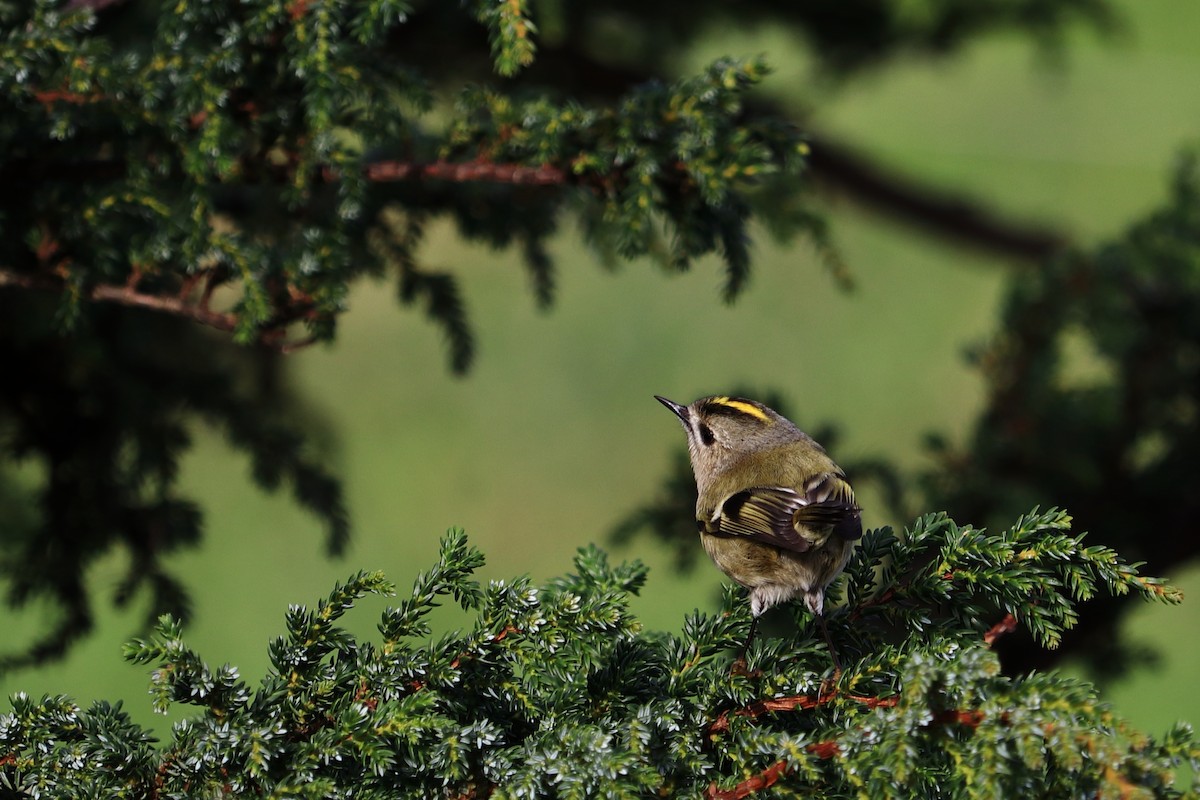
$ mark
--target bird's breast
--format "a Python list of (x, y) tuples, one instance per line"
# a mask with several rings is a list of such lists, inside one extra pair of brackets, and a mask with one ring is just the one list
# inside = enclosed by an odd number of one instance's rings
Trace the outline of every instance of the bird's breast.
[(804, 591), (827, 585), (844, 566), (850, 554), (852, 543), (839, 540), (828, 541), (824, 547), (818, 547), (801, 554), (737, 536), (717, 535), (701, 532), (700, 537), (704, 548), (715, 565), (731, 579), (746, 588), (770, 585), (788, 585)]

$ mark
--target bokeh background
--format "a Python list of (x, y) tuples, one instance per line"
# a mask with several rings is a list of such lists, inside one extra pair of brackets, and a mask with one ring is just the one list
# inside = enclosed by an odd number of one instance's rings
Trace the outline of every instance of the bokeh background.
[[(195, 615), (186, 637), (211, 664), (232, 663), (253, 685), (267, 667), (267, 642), (280, 632), (288, 604), (312, 603), (358, 568), (383, 569), (404, 591), (419, 570), (433, 562), (441, 532), (461, 525), (488, 556), (484, 579), (530, 574), (541, 580), (570, 570), (573, 551), (590, 542), (605, 543), (614, 524), (653, 496), (683, 439), (677, 423), (650, 396), (660, 393), (682, 401), (740, 386), (776, 390), (788, 398), (801, 426), (837, 425), (837, 460), (883, 456), (912, 469), (924, 463), (923, 437), (931, 431), (959, 440), (981, 407), (982, 386), (963, 354), (994, 331), (1004, 282), (1017, 265), (916, 232), (831, 195), (825, 207), (838, 248), (855, 279), (855, 291), (841, 291), (809, 244), (777, 245), (765, 233), (755, 238), (753, 283), (732, 307), (720, 301), (720, 265), (703, 262), (686, 275), (668, 275), (647, 262), (602, 268), (568, 228), (552, 245), (560, 273), (555, 305), (538, 311), (517, 258), (464, 244), (448, 226), (431, 232), (424, 262), (456, 271), (480, 342), (477, 362), (465, 378), (448, 374), (440, 331), (395, 303), (393, 285), (362, 283), (353, 293), (335, 345), (289, 356), (284, 372), (331, 467), (343, 479), (354, 532), (348, 554), (338, 561), (325, 558), (320, 525), (283, 496), (263, 495), (250, 481), (248, 460), (201, 426), (185, 463), (181, 489), (207, 511), (204, 546), (170, 560), (192, 591)], [(830, 138), (860, 144), (897, 170), (983, 200), (1013, 219), (1038, 220), (1068, 232), (1081, 246), (1111, 238), (1164, 199), (1172, 157), (1200, 131), (1200, 6), (1190, 0), (1121, 3), (1123, 30), (1110, 38), (1080, 30), (1055, 59), (1017, 37), (991, 37), (944, 61), (907, 61), (852, 85), (821, 85), (798, 44), (772, 31), (714, 33), (692, 56), (697, 66), (718, 55), (765, 55), (776, 69), (765, 90), (779, 99), (812, 101), (811, 119)], [(1125, 621), (1135, 639), (1161, 652), (1161, 662), (1104, 687), (1104, 694), (1134, 725), (1159, 734), (1178, 719), (1200, 720), (1200, 606), (1191, 598), (1183, 607), (1144, 607)], [(145, 608), (119, 612), (101, 602), (96, 631), (61, 663), (5, 676), (0, 692), (67, 693), (82, 702), (117, 698), (142, 723), (165, 726), (150, 710), (146, 669), (122, 661), (120, 644), (136, 633)], [(640, 558), (654, 568), (636, 610), (649, 628), (678, 629), (687, 610), (715, 607), (720, 575), (706, 565), (685, 577), (672, 572), (668, 554), (648, 537), (613, 550), (617, 558)], [(50, 609), (35, 607), (5, 620), (5, 639), (20, 644), (37, 630)], [(111, 592), (125, 568), (115, 553), (93, 568), (88, 584), (103, 595)], [(356, 632), (369, 636), (383, 601), (368, 600), (349, 619)], [(869, 489), (863, 495), (867, 525), (897, 524)], [(1200, 598), (1200, 570), (1167, 575), (1193, 598)], [(448, 608), (437, 624), (462, 622)]]

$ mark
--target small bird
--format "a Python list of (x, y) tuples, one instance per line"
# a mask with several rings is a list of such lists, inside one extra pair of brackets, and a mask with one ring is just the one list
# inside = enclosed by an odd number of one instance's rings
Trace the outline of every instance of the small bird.
[(748, 589), (753, 620), (742, 654), (748, 650), (762, 612), (801, 593), (807, 607), (819, 620), (837, 671), (841, 672), (823, 617), (825, 590), (848, 564), (854, 541), (862, 537), (861, 510), (843, 471), (813, 439), (780, 414), (759, 402), (739, 397), (709, 396), (686, 406), (656, 395), (655, 399), (672, 411), (683, 423), (698, 491), (696, 514), (701, 543), (716, 566), (735, 582)]

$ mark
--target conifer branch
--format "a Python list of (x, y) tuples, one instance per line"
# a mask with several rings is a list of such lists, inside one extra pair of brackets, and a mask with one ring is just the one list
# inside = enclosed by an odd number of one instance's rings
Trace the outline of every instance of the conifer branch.
[[(917, 225), (933, 235), (999, 254), (1034, 261), (1061, 251), (1070, 240), (1067, 233), (1041, 222), (1009, 219), (979, 198), (953, 193), (919, 178), (888, 168), (870, 153), (831, 139), (809, 124), (805, 124), (811, 151), (808, 161), (811, 174), (821, 184), (887, 216)], [(583, 62), (590, 82), (601, 85), (610, 94), (616, 96), (651, 79), (650, 75), (572, 52), (569, 59)], [(751, 105), (753, 112), (764, 117), (787, 117), (787, 109), (758, 97)], [(543, 61), (567, 58), (566, 54), (547, 49), (542, 55)]]
[(116, 6), (127, 2), (127, 0), (69, 0), (65, 7), (67, 11), (83, 8), (89, 8), (95, 11), (101, 11), (109, 7)]
[[(566, 170), (553, 164), (532, 165), (508, 162), (497, 162), (479, 158), (465, 161), (438, 160), (426, 162), (418, 161), (384, 160), (364, 163), (361, 176), (372, 183), (387, 183), (432, 179), (456, 183), (488, 183), (521, 186), (555, 186), (570, 183), (570, 176)], [(11, 176), (25, 180), (35, 178), (83, 182), (94, 180), (113, 180), (126, 174), (126, 164), (122, 158), (80, 161), (65, 165), (56, 161), (41, 165), (29, 159), (9, 162), (5, 167)], [(67, 102), (78, 104), (97, 102), (103, 98), (66, 92), (39, 92), (35, 95), (42, 103)], [(333, 184), (342, 180), (342, 169), (324, 165), (319, 172), (323, 181)], [(281, 181), (294, 178), (287, 170), (278, 170), (276, 180)], [(203, 115), (197, 115), (193, 122), (203, 122)], [(294, 168), (294, 154), (286, 163)], [(246, 173), (253, 174), (255, 170), (245, 169)], [(253, 181), (246, 180), (245, 185), (253, 185)]]
[[(137, 290), (129, 281), (122, 285), (100, 284), (84, 290), (84, 298), (89, 301), (149, 310), (190, 320), (229, 334), (238, 331), (243, 320), (237, 313), (215, 311), (207, 306), (216, 282), (211, 273), (206, 273), (204, 293), (199, 301), (190, 299), (186, 290), (195, 283), (184, 283), (183, 291), (173, 294), (156, 294)], [(263, 327), (256, 339), (256, 343), (287, 354), (312, 344), (318, 339), (313, 336), (295, 340), (284, 340), (282, 328), (308, 315), (311, 306), (301, 297), (296, 302), (276, 308), (275, 321)], [(54, 277), (22, 274), (0, 266), (0, 286), (61, 293), (69, 290), (66, 284)], [(136, 271), (131, 271), (131, 277), (136, 275)]]
[[(959, 606), (932, 640), (914, 625), (899, 630), (886, 645), (874, 642), (863, 624), (841, 633), (860, 655), (842, 681), (883, 695), (836, 690), (744, 701), (753, 684), (731, 673), (723, 652), (737, 639), (729, 592), (725, 613), (689, 615), (681, 635), (645, 632), (628, 611), (628, 599), (646, 577), (641, 564), (612, 566), (597, 547), (582, 548), (575, 560), (577, 572), (535, 588), (527, 578), (480, 585), (472, 578), (484, 558), (457, 529), (443, 538), (438, 563), (415, 579), (411, 595), (382, 613), (380, 643), (359, 640), (338, 622), (361, 596), (394, 592), (381, 573), (358, 572), (314, 607), (292, 606), (286, 614), (286, 633), (270, 645), (271, 668), (254, 689), (231, 665), (213, 669), (183, 642), (181, 625), (165, 616), (150, 639), (127, 646), (126, 658), (151, 666), (155, 709), (185, 702), (201, 709), (159, 750), (146, 732), (105, 705), (82, 710), (65, 698), (14, 696), (13, 713), (0, 718), (0, 781), (74, 796), (77, 776), (59, 765), (88, 752), (83, 780), (121, 787), (129, 794), (266, 796), (302, 784), (314, 800), (350, 787), (363, 794), (403, 798), (563, 797), (698, 795), (715, 800), (744, 798), (778, 787), (794, 794), (889, 796), (939, 793), (1010, 797), (1015, 786), (1033, 787), (1044, 796), (1061, 796), (1067, 787), (1098, 795), (1122, 787), (1148, 788), (1147, 797), (1174, 797), (1171, 766), (1200, 759), (1191, 731), (1180, 727), (1159, 741), (1127, 730), (1084, 684), (1053, 674), (1010, 680), (999, 673), (997, 655), (980, 641), (973, 596), (958, 590), (943, 596), (914, 592), (909, 600)], [(968, 554), (983, 593), (1003, 593), (1004, 587), (979, 577), (1008, 567), (1009, 554), (971, 529), (932, 514), (915, 524), (911, 538), (959, 562)], [(1054, 512), (1025, 516), (1003, 542), (1034, 538), (1069, 569), (1094, 563), (1104, 576), (1136, 584), (1128, 564), (1104, 551), (1072, 551), (1041, 529), (1063, 517)], [(761, 678), (777, 687), (812, 681), (814, 664), (828, 660), (802, 634), (758, 644), (752, 657), (774, 652)], [(865, 536), (849, 578), (867, 580), (876, 558), (903, 561), (914, 553), (914, 543), (874, 531)], [(442, 599), (452, 597), (476, 618), (470, 630), (433, 637), (425, 618)], [(942, 568), (925, 575), (943, 590)], [(959, 728), (955, 736), (927, 735), (942, 728)]]
[[(87, 298), (97, 302), (108, 302), (131, 307), (144, 308), (188, 318), (214, 328), (228, 332), (236, 328), (236, 314), (212, 311), (204, 307), (187, 303), (184, 298), (140, 293), (130, 286), (98, 285), (87, 291)], [(59, 292), (67, 291), (67, 287), (58, 279), (42, 276), (22, 274), (0, 267), (0, 287), (10, 287)]]
[[(707, 800), (740, 800), (775, 784), (790, 772), (788, 762), (780, 760), (758, 773), (728, 789), (720, 789), (715, 782), (709, 784), (703, 795)], [(986, 717), (980, 710), (966, 710), (952, 709), (937, 712), (925, 727), (936, 725), (959, 725), (972, 729), (978, 728)], [(837, 757), (843, 752), (837, 739), (831, 739), (808, 744), (804, 748), (806, 752), (821, 760), (829, 760)], [(889, 707), (896, 705), (896, 698), (863, 698), (880, 701), (875, 706)]]
[(1010, 633), (1016, 630), (1018, 626), (1015, 616), (1011, 613), (1006, 613), (1004, 617), (987, 631), (984, 636), (984, 641), (989, 647), (994, 645), (1003, 635)]
[(816, 695), (802, 695), (773, 698), (762, 700), (732, 711), (723, 711), (713, 723), (708, 727), (707, 732), (710, 737), (727, 730), (730, 723), (730, 717), (757, 717), (764, 714), (800, 709), (805, 710), (815, 708), (841, 698), (859, 703), (870, 709), (895, 706), (898, 702), (898, 697), (872, 697), (848, 694), (835, 689)]
[(719, 789), (715, 782), (709, 785), (703, 796), (709, 800), (740, 800), (773, 785), (788, 773), (788, 766), (786, 761), (778, 761), (759, 773), (726, 790)]
[(842, 192), (866, 206), (905, 222), (914, 224), (932, 234), (1003, 255), (1034, 261), (1045, 258), (1064, 249), (1068, 240), (1067, 234), (1044, 224), (1009, 220), (977, 199), (952, 193), (885, 167), (871, 156), (823, 136), (811, 135), (812, 151), (810, 162), (814, 175), (833, 191)]
[[(364, 174), (367, 180), (375, 182), (388, 182), (428, 178), (460, 183), (471, 182), (485, 182), (518, 185), (560, 185), (567, 182), (567, 173), (562, 169), (551, 164), (532, 166), (510, 163), (498, 163), (481, 159), (467, 162), (437, 161), (428, 163), (393, 161), (384, 161), (369, 163), (364, 168)], [(336, 171), (327, 170), (326, 175), (331, 179), (336, 177)]]

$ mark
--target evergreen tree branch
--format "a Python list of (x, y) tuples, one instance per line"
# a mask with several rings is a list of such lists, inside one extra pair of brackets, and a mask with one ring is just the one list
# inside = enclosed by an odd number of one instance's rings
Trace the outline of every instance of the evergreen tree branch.
[[(722, 789), (714, 782), (707, 787), (703, 796), (709, 800), (739, 800), (774, 785), (787, 776), (791, 769), (787, 761), (780, 760), (760, 772), (727, 789)], [(978, 729), (985, 719), (983, 712), (976, 710), (949, 709), (940, 711), (933, 715), (924, 727), (943, 726), (961, 726), (971, 730)], [(818, 759), (826, 760), (838, 758), (843, 752), (836, 738), (807, 744), (804, 751)], [(896, 705), (897, 698), (887, 698), (888, 702), (875, 698), (868, 699), (881, 701), (870, 707), (884, 707)]]
[(810, 164), (814, 178), (834, 191), (845, 194), (861, 204), (904, 223), (911, 223), (931, 234), (1000, 255), (1034, 262), (1042, 260), (1064, 250), (1070, 240), (1067, 234), (1042, 223), (1021, 223), (1006, 218), (978, 198), (950, 192), (884, 166), (868, 154), (810, 130), (808, 136), (812, 149)]
[[(811, 147), (809, 165), (815, 178), (835, 191), (845, 193), (866, 206), (937, 235), (1003, 255), (1036, 261), (1063, 250), (1069, 238), (1064, 233), (1039, 224), (1020, 224), (1004, 218), (976, 199), (950, 193), (890, 170), (865, 153), (822, 135), (809, 127), (806, 137)], [(484, 160), (464, 163), (433, 162), (429, 163), (382, 162), (366, 166), (366, 176), (373, 181), (395, 181), (423, 177), (459, 182), (482, 181), (517, 184), (554, 185), (563, 183), (567, 173), (553, 166), (530, 167), (510, 164), (491, 164)], [(569, 57), (586, 63), (586, 73), (594, 85), (606, 86), (613, 99), (652, 78), (649, 74), (606, 64), (574, 51)], [(36, 95), (40, 102), (99, 102), (100, 96), (60, 91), (40, 91)], [(787, 117), (782, 108), (758, 98), (753, 103), (754, 112), (765, 118)], [(563, 53), (550, 53), (550, 59), (564, 57)], [(335, 174), (327, 167), (328, 178)]]
[[(537, 185), (544, 186), (561, 185), (568, 182), (568, 173), (563, 169), (552, 164), (528, 166), (522, 164), (489, 162), (483, 158), (468, 162), (437, 161), (426, 163), (395, 161), (383, 161), (371, 162), (364, 167), (364, 174), (367, 180), (377, 182), (387, 182), (424, 179), (438, 179), (457, 183), (476, 182), (485, 182), (514, 185)], [(330, 177), (335, 177), (335, 173), (329, 172)]]
[[(96, 303), (77, 321), (75, 335), (60, 335), (54, 317), (62, 308), (46, 291), (32, 294), (0, 290), (0, 337), (12, 343), (6, 353), (6, 380), (0, 386), (0, 417), (16, 422), (7, 427), (23, 433), (4, 437), (4, 454), (46, 470), (45, 483), (31, 490), (31, 505), (38, 510), (26, 518), (8, 517), (0, 549), (0, 569), (10, 606), (19, 607), (40, 599), (61, 610), (29, 645), (10, 640), (0, 658), (0, 671), (55, 659), (90, 629), (95, 601), (84, 579), (93, 563), (115, 549), (125, 555), (129, 566), (114, 587), (113, 599), (120, 607), (135, 602), (151, 619), (164, 612), (186, 621), (190, 605), (182, 584), (166, 569), (172, 554), (199, 541), (203, 519), (198, 506), (178, 494), (179, 459), (193, 432), (206, 422), (227, 435), (234, 452), (250, 456), (253, 482), (268, 492), (286, 486), (326, 528), (329, 552), (343, 551), (348, 525), (339, 487), (297, 426), (298, 410), (262, 378), (272, 363), (262, 348), (244, 349), (210, 336), (189, 321), (165, 314), (133, 314), (110, 303)], [(199, 280), (189, 290), (203, 295)]]
[(127, 2), (127, 0), (69, 0), (64, 7), (66, 11), (72, 11), (78, 9), (87, 8), (98, 12)]
[(778, 761), (759, 773), (726, 790), (720, 790), (715, 782), (709, 785), (703, 796), (709, 800), (740, 800), (775, 784), (788, 773), (788, 765), (786, 761)]
[[(130, 286), (97, 285), (87, 290), (88, 300), (157, 311), (189, 319), (226, 332), (231, 332), (237, 329), (237, 316), (231, 313), (214, 311), (199, 304), (189, 303), (186, 298), (177, 296), (165, 296), (143, 293)], [(58, 292), (69, 292), (69, 287), (62, 281), (48, 276), (22, 274), (0, 267), (0, 287), (13, 287)]]
[[(385, 183), (431, 179), (457, 183), (481, 182), (519, 186), (555, 186), (571, 183), (568, 171), (559, 166), (551, 164), (533, 165), (497, 162), (481, 158), (456, 161), (447, 160), (413, 161), (390, 159), (365, 162), (360, 172), (368, 182)], [(60, 160), (27, 158), (12, 160), (2, 166), (6, 181), (48, 180), (77, 183), (117, 180), (128, 173), (124, 159), (102, 159), (82, 160), (65, 163)], [(327, 165), (320, 167), (323, 181), (334, 184), (342, 179), (340, 168)], [(284, 182), (294, 177), (294, 170), (280, 168), (272, 174), (272, 183)], [(44, 99), (50, 93), (39, 93), (39, 99)], [(88, 98), (73, 96), (81, 102)], [(66, 99), (60, 93), (56, 99)]]
[(812, 709), (839, 699), (843, 699), (858, 703), (869, 709), (894, 706), (899, 702), (897, 697), (874, 697), (855, 695), (842, 692), (836, 688), (816, 695), (799, 695), (762, 700), (732, 711), (724, 711), (707, 727), (707, 735), (711, 737), (728, 730), (731, 717), (744, 717), (753, 718), (765, 714), (799, 709), (804, 710)]
[[(243, 327), (242, 317), (236, 313), (215, 311), (208, 307), (206, 300), (210, 295), (216, 280), (214, 273), (207, 273), (209, 286), (200, 300), (189, 297), (186, 289), (181, 293), (161, 294), (147, 293), (127, 284), (118, 286), (102, 284), (92, 286), (83, 290), (84, 300), (148, 310), (190, 320), (226, 333), (235, 333)], [(275, 314), (277, 321), (265, 326), (256, 334), (255, 343), (282, 352), (290, 352), (314, 343), (317, 339), (311, 336), (293, 340), (285, 340), (282, 328), (311, 314), (311, 304), (302, 297), (292, 303), (276, 308)], [(8, 287), (62, 293), (72, 292), (72, 287), (57, 277), (23, 274), (0, 266), (0, 288)]]
[[(1200, 514), (1200, 498), (1186, 488), (1196, 483), (1200, 446), (1193, 410), (1200, 371), (1193, 355), (1200, 332), (1200, 153), (1193, 147), (1182, 152), (1175, 163), (1167, 200), (1121, 233), (1092, 248), (1048, 260), (1040, 270), (1011, 285), (995, 335), (970, 356), (988, 386), (989, 399), (966, 442), (954, 445), (931, 436), (930, 448), (938, 465), (920, 477), (931, 503), (959, 516), (998, 524), (1037, 500), (1065, 502), (1092, 536), (1159, 574), (1184, 568), (1200, 557), (1200, 540), (1176, 534)], [(1122, 635), (1121, 616), (1130, 605), (1105, 596), (1064, 641), (1064, 648), (1099, 674), (1114, 676), (1154, 657)], [(1005, 669), (1021, 672), (1049, 669), (1060, 657), (1019, 633), (1000, 644)], [(1077, 372), (1082, 352), (1097, 371), (1082, 379)]]
[[(811, 123), (801, 122), (811, 149), (808, 162), (811, 176), (819, 184), (894, 219), (913, 224), (933, 235), (1004, 256), (1035, 262), (1062, 251), (1071, 239), (1067, 233), (1040, 222), (1019, 222), (1005, 216), (981, 199), (947, 190), (885, 166), (865, 150), (827, 136)], [(545, 70), (586, 77), (586, 85), (592, 92), (599, 88), (604, 96), (615, 97), (651, 79), (650, 73), (602, 61), (584, 53), (545, 49), (540, 59)], [(788, 109), (759, 96), (748, 105), (749, 112), (764, 118), (789, 118)], [(568, 68), (568, 59), (575, 66)]]
[(1018, 624), (1015, 616), (1010, 613), (1006, 613), (1004, 617), (987, 631), (984, 636), (984, 641), (989, 647), (993, 645), (1004, 635), (1012, 632), (1017, 629)]
[[(207, 795), (329, 797), (346, 793), (383, 798), (663, 797), (745, 798), (773, 788), (790, 795), (1006, 797), (1023, 788), (1030, 796), (1179, 796), (1171, 770), (1183, 763), (1200, 763), (1200, 747), (1186, 726), (1154, 739), (1126, 728), (1086, 685), (1052, 674), (1013, 679), (1000, 675), (996, 655), (978, 640), (977, 597), (960, 589), (941, 597), (914, 589), (908, 594), (930, 616), (938, 604), (946, 622), (930, 637), (930, 626), (908, 625), (881, 642), (866, 624), (831, 627), (847, 667), (824, 691), (828, 654), (803, 625), (781, 638), (759, 639), (746, 658), (765, 667), (752, 676), (729, 668), (745, 622), (744, 600), (729, 591), (721, 614), (690, 614), (680, 634), (644, 631), (628, 609), (647, 572), (639, 563), (614, 565), (594, 546), (578, 552), (575, 572), (537, 587), (526, 578), (480, 585), (472, 576), (484, 561), (459, 530), (444, 536), (436, 564), (415, 579), (411, 595), (382, 613), (379, 642), (359, 640), (339, 622), (366, 593), (390, 594), (393, 587), (378, 573), (359, 572), (311, 608), (296, 605), (286, 613), (286, 632), (270, 646), (271, 668), (254, 689), (230, 665), (212, 669), (184, 641), (179, 623), (164, 617), (150, 637), (128, 645), (126, 658), (151, 666), (155, 708), (188, 703), (200, 712), (175, 725), (161, 750), (117, 709), (100, 703), (85, 711), (64, 698), (14, 696), (12, 713), (0, 716), (0, 787), (13, 793), (202, 796)], [(877, 573), (877, 559), (903, 563), (923, 551), (971, 554), (979, 592), (1002, 606), (1006, 590), (992, 578), (1008, 575), (1009, 555), (977, 531), (932, 514), (916, 522), (906, 539), (870, 532), (846, 578), (852, 584)], [(1036, 575), (1047, 560), (1094, 572), (1099, 586), (1136, 585), (1133, 569), (1115, 556), (1069, 549), (1052, 537), (1030, 568)], [(475, 616), (469, 629), (431, 638), (426, 616), (449, 597)], [(1001, 537), (1016, 542), (1059, 518), (1033, 513)], [(1038, 574), (1044, 602), (1079, 589)], [(920, 573), (940, 580), (942, 564)], [(1161, 584), (1146, 578), (1148, 596)]]

